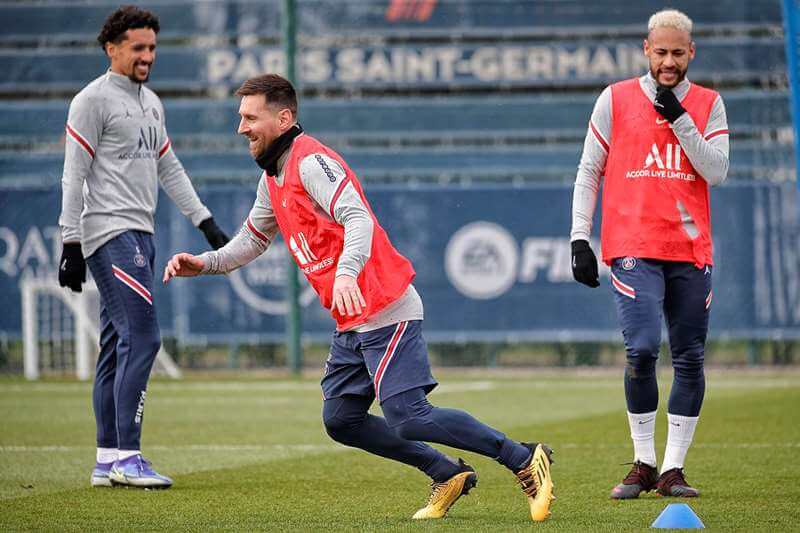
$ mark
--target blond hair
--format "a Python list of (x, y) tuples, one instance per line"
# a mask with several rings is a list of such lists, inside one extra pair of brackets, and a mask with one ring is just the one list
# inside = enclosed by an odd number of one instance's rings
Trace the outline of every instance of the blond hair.
[(664, 27), (669, 28), (673, 28), (684, 31), (691, 34), (693, 25), (692, 21), (687, 15), (680, 11), (673, 9), (666, 9), (657, 12), (650, 17), (648, 24), (648, 33), (652, 31), (656, 28)]

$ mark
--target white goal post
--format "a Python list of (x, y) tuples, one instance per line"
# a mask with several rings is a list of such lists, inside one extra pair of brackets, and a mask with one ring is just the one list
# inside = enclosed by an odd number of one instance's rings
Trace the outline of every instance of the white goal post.
[[(99, 320), (96, 310), (99, 303), (99, 291), (91, 278), (83, 286), (83, 292), (75, 293), (59, 286), (57, 280), (50, 277), (42, 278), (24, 275), (20, 282), (23, 340), (23, 364), (25, 377), (30, 380), (39, 379), (42, 350), (47, 350), (49, 355), (58, 354), (62, 360), (74, 358), (75, 374), (80, 381), (90, 379), (99, 349)], [(163, 347), (157, 353), (154, 370), (176, 379), (181, 378), (181, 371)]]

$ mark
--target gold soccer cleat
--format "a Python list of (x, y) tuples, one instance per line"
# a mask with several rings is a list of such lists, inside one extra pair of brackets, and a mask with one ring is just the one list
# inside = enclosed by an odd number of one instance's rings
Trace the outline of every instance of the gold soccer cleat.
[(521, 443), (532, 450), (532, 457), (528, 465), (516, 474), (519, 483), (528, 500), (532, 520), (538, 522), (543, 521), (550, 516), (549, 506), (554, 499), (553, 490), (554, 486), (550, 474), (551, 456), (553, 452), (549, 447), (543, 444), (531, 443)]
[(467, 495), (469, 491), (477, 484), (477, 475), (472, 467), (459, 458), (460, 472), (442, 483), (432, 482), (431, 485), (432, 491), (426, 506), (420, 509), (413, 515), (412, 519), (438, 519), (444, 517), (452, 505), (463, 495)]

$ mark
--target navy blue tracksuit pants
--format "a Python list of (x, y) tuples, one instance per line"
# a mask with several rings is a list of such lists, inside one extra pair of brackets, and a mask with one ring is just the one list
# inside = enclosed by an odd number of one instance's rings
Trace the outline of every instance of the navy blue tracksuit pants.
[(107, 242), (86, 260), (98, 288), (101, 302), (100, 317), (101, 322), (100, 353), (97, 363), (93, 394), (93, 404), (97, 428), (97, 447), (139, 450), (143, 414), (148, 378), (160, 345), (160, 336), (152, 294), (155, 251), (151, 234), (139, 231), (127, 231)]
[(612, 284), (618, 316), (622, 329), (626, 351), (625, 389), (628, 411), (632, 413), (647, 413), (657, 410), (658, 396), (655, 368), (661, 341), (662, 315), (666, 318), (674, 376), (668, 407), (668, 413), (696, 418), (699, 414), (705, 392), (704, 353), (712, 295), (712, 266), (697, 268), (694, 264), (627, 257), (614, 259), (611, 266)]

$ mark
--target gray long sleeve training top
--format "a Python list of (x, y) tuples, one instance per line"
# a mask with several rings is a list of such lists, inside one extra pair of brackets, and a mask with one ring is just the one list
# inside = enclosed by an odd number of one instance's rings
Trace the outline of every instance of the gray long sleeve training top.
[(70, 105), (66, 130), (65, 160), (62, 181), (62, 209), (59, 221), (64, 242), (81, 242), (84, 257), (88, 257), (107, 241), (128, 230), (138, 230), (153, 234), (159, 182), (184, 215), (196, 226), (212, 215), (201, 202), (179, 160), (172, 151), (166, 127), (163, 105), (157, 95), (143, 84), (133, 82), (127, 77), (109, 70), (89, 84), (74, 97)]

